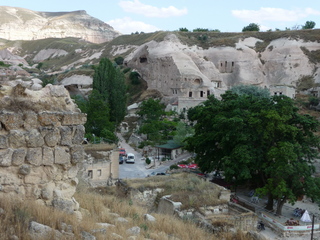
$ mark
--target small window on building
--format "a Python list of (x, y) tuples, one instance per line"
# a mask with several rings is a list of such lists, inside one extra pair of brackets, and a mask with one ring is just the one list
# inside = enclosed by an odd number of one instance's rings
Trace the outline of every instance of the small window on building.
[(227, 61), (225, 61), (225, 67), (227, 67)]
[(102, 173), (101, 169), (98, 169), (97, 171), (97, 175), (99, 178), (102, 174)]
[(200, 91), (200, 97), (203, 97), (204, 93), (203, 91)]
[(192, 97), (192, 92), (190, 91), (189, 93), (189, 97)]
[(89, 170), (88, 172), (88, 176), (89, 178), (93, 178), (93, 174), (92, 170)]
[(234, 67), (234, 62), (232, 62), (232, 67)]
[(210, 91), (208, 89), (207, 91), (207, 96), (211, 95), (210, 94)]
[(282, 92), (280, 92), (279, 95), (282, 95)]
[(220, 65), (222, 68), (223, 64), (222, 61)]

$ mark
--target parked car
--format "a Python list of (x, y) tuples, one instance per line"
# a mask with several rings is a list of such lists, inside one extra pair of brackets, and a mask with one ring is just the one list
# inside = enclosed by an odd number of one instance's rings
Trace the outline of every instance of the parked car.
[(126, 163), (135, 163), (135, 155), (133, 153), (129, 153), (127, 154)]
[(126, 156), (127, 155), (125, 149), (123, 148), (119, 148), (119, 155), (123, 155)]
[(169, 175), (164, 172), (153, 172), (151, 173), (146, 177), (156, 176), (163, 175)]
[(124, 162), (124, 156), (120, 155), (119, 156), (119, 164), (123, 164)]

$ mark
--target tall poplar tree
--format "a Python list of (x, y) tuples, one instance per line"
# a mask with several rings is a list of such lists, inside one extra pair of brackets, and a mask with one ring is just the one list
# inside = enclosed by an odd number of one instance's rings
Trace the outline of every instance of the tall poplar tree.
[(124, 75), (120, 70), (120, 69), (113, 65), (113, 64), (110, 60), (106, 58), (101, 58), (99, 65), (95, 69), (93, 80), (93, 89), (98, 91), (101, 95), (104, 101), (108, 104), (110, 111), (110, 121), (114, 122), (117, 126), (123, 119), (125, 115), (126, 109), (126, 90), (125, 79)]

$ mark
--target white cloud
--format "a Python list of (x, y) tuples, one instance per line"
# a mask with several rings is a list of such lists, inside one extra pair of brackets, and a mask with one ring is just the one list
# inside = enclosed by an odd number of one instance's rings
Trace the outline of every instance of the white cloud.
[(120, 19), (116, 19), (108, 21), (107, 23), (113, 27), (116, 30), (122, 33), (123, 34), (129, 34), (137, 32), (146, 32), (144, 33), (150, 32), (154, 32), (160, 30), (160, 29), (152, 25), (150, 25), (140, 21), (135, 21), (128, 17), (127, 17)]
[(166, 8), (160, 8), (149, 5), (144, 4), (142, 3), (138, 0), (135, 0), (131, 1), (120, 1), (119, 4), (122, 9), (126, 12), (134, 13), (143, 15), (147, 17), (154, 17), (163, 18), (175, 16), (181, 16), (187, 14), (188, 10), (186, 8), (180, 9), (175, 8), (177, 7), (171, 6), (170, 6)]
[(260, 23), (266, 21), (275, 21), (290, 22), (294, 22), (311, 15), (320, 15), (320, 11), (315, 10), (310, 8), (289, 10), (278, 8), (261, 8), (258, 10), (232, 10), (232, 15), (247, 22), (251, 22)]

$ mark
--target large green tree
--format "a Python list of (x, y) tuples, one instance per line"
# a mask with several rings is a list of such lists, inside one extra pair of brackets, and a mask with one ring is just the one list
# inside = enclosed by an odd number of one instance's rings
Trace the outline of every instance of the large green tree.
[(312, 163), (318, 152), (319, 140), (315, 133), (319, 124), (317, 120), (307, 115), (300, 115), (292, 99), (282, 96), (265, 97), (260, 95), (244, 94), (237, 94), (231, 91), (227, 91), (220, 100), (211, 95), (203, 104), (189, 110), (188, 115), (189, 119), (195, 122), (195, 134), (187, 139), (187, 149), (196, 153), (196, 161), (202, 171), (223, 170), (227, 180), (239, 183), (246, 181), (256, 182), (259, 193), (268, 194), (268, 209), (273, 209), (273, 199), (278, 200), (277, 213), (281, 214), (282, 205), (287, 201), (294, 203), (298, 197), (304, 194), (318, 200), (320, 196), (319, 182), (317, 178), (312, 177), (314, 170)]
[(110, 110), (110, 121), (114, 122), (118, 124), (122, 121), (125, 115), (126, 111), (126, 92), (125, 77), (118, 67), (115, 67), (113, 63), (107, 58), (102, 58), (99, 63), (99, 65), (95, 68), (95, 72), (93, 78), (93, 89), (98, 91), (105, 102), (108, 103)]

